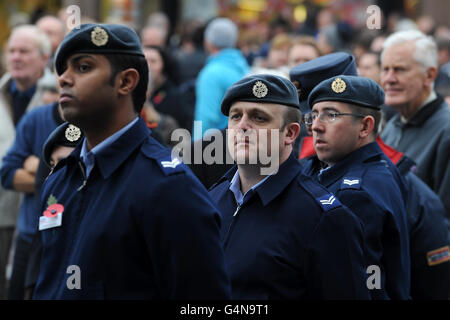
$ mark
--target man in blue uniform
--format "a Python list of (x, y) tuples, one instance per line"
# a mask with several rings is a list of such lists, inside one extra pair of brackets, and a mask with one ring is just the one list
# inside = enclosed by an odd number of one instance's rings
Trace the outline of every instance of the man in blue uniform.
[[(325, 55), (298, 65), (292, 68), (289, 72), (290, 79), (296, 87), (298, 92), (300, 107), (303, 118), (309, 117), (311, 111), (307, 103), (307, 98), (314, 87), (322, 81), (332, 76), (344, 74), (349, 75), (357, 75), (357, 69), (354, 57), (348, 53), (342, 52), (337, 52)], [(312, 133), (309, 126), (305, 126), (303, 121), (301, 124), (301, 132), (294, 145), (294, 151), (296, 155), (305, 156), (305, 152), (310, 156), (314, 150), (311, 147)], [(309, 146), (310, 148), (306, 150)]]
[[(376, 140), (383, 152), (393, 162), (387, 161), (388, 165), (396, 165), (402, 176), (395, 175), (400, 187), (406, 189), (406, 206), (410, 245), (411, 267), (411, 298), (416, 299), (445, 299), (449, 296), (450, 284), (450, 260), (447, 231), (447, 222), (445, 218), (445, 210), (437, 195), (411, 171), (415, 167), (414, 163), (400, 152), (384, 144), (379, 135)], [(322, 81), (339, 74), (356, 75), (356, 66), (352, 57), (345, 53), (339, 52), (320, 57), (294, 67), (290, 72), (290, 79), (298, 89), (300, 105), (310, 117), (311, 110), (307, 104), (307, 97), (314, 87)], [(302, 139), (300, 155), (301, 163), (305, 162), (310, 157), (315, 155), (314, 146), (312, 136), (306, 136)], [(308, 123), (309, 131), (312, 124), (311, 120), (304, 116), (303, 120)]]
[[(34, 295), (35, 299), (227, 299), (230, 294), (229, 280), (225, 268), (223, 250), (219, 239), (220, 216), (204, 189), (187, 168), (177, 159), (171, 159), (170, 152), (155, 141), (143, 120), (138, 115), (144, 102), (148, 79), (148, 68), (136, 33), (126, 26), (86, 24), (68, 34), (59, 47), (55, 59), (55, 67), (61, 89), (60, 102), (65, 119), (82, 130), (85, 137), (70, 155), (58, 163), (42, 188), (42, 215), (39, 220), (43, 249), (41, 271)], [(81, 133), (73, 128), (66, 133), (72, 140)]]
[(370, 291), (373, 299), (408, 299), (410, 292), (410, 265), (408, 232), (404, 199), (404, 193), (394, 175), (399, 173), (394, 171), (393, 166), (388, 166), (386, 157), (376, 142), (378, 124), (381, 116), (379, 109), (384, 100), (384, 93), (376, 83), (368, 78), (340, 75), (323, 81), (315, 87), (308, 97), (308, 103), (312, 110), (311, 115), (314, 145), (317, 155), (307, 161), (304, 172), (313, 177), (333, 193), (363, 221), (366, 244), (366, 260), (368, 264), (378, 266), (381, 271), (381, 286)]
[(271, 75), (253, 75), (238, 81), (227, 91), (221, 106), (222, 113), (228, 117), (228, 147), (231, 155), (237, 164), (211, 188), (210, 193), (221, 211), (224, 219), (221, 230), (227, 265), (231, 280), (233, 299), (366, 299), (370, 297), (366, 282), (366, 266), (363, 256), (364, 245), (360, 220), (323, 187), (301, 174), (302, 167), (292, 152), (292, 145), (300, 130), (299, 121), (301, 116), (296, 88), (289, 80)]

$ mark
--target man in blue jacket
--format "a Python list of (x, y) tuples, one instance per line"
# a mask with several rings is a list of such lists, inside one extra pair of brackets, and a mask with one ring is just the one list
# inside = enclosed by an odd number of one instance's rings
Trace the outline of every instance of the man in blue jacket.
[[(177, 159), (171, 159), (170, 151), (164, 148), (152, 138), (144, 121), (138, 117), (146, 96), (148, 69), (138, 37), (132, 29), (122, 25), (85, 24), (69, 33), (61, 44), (55, 58), (55, 68), (61, 88), (60, 102), (65, 119), (82, 130), (85, 137), (70, 155), (58, 163), (43, 186), (41, 200), (42, 204), (39, 228), (42, 234), (43, 251), (40, 274), (34, 294), (35, 299), (227, 299), (230, 294), (229, 281), (225, 268), (223, 250), (219, 238), (220, 216), (204, 189), (187, 168)], [(81, 133), (69, 129), (67, 135), (73, 139)]]
[(368, 264), (378, 266), (381, 272), (381, 284), (370, 291), (373, 299), (408, 299), (410, 295), (410, 264), (408, 230), (403, 191), (394, 174), (399, 174), (393, 166), (388, 164), (385, 156), (376, 142), (378, 124), (381, 116), (380, 107), (384, 101), (384, 94), (381, 88), (371, 79), (356, 76), (338, 75), (321, 82), (313, 89), (308, 98), (308, 104), (311, 109), (311, 116), (314, 145), (317, 156), (309, 159), (305, 166), (304, 172), (315, 179), (332, 192), (364, 222), (364, 234), (367, 246), (365, 254)]
[(194, 120), (201, 121), (201, 126), (193, 127), (194, 140), (200, 139), (208, 129), (225, 129), (227, 125), (227, 118), (220, 112), (220, 104), (228, 88), (234, 83), (244, 77), (250, 68), (240, 50), (235, 48), (239, 34), (237, 26), (230, 20), (226, 18), (216, 18), (208, 24), (204, 34), (204, 40), (206, 51), (210, 54), (204, 67), (200, 72), (197, 78), (196, 87), (196, 102)]
[(231, 280), (233, 299), (368, 299), (369, 293), (366, 284), (366, 265), (363, 258), (364, 245), (360, 220), (346, 208), (342, 206), (337, 198), (323, 187), (301, 174), (302, 168), (292, 152), (292, 146), (300, 130), (300, 114), (297, 90), (289, 80), (273, 75), (254, 75), (240, 80), (229, 89), (221, 105), (222, 113), (228, 116), (228, 147), (231, 155), (237, 164), (211, 189), (210, 193), (222, 212), (224, 219), (221, 231), (227, 265)]
[(44, 143), (49, 135), (58, 125), (63, 123), (57, 102), (52, 104), (35, 108), (24, 115), (19, 122), (16, 131), (16, 136), (13, 144), (4, 158), (0, 172), (2, 185), (5, 189), (9, 189), (24, 193), (23, 200), (20, 209), (17, 224), (17, 234), (12, 272), (8, 287), (8, 299), (20, 300), (24, 298), (24, 280), (27, 263), (31, 248), (32, 241), (36, 234), (38, 229), (37, 207), (35, 199), (35, 178), (38, 168), (39, 160)]

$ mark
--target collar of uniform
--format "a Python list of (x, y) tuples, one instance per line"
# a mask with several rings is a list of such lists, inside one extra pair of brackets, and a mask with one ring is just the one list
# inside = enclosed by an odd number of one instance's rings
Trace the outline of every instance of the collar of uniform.
[(318, 175), (318, 179), (322, 185), (328, 186), (344, 176), (348, 172), (349, 168), (354, 166), (365, 162), (369, 159), (384, 154), (376, 141), (365, 145), (349, 154), (349, 155), (328, 169), (323, 171)]
[(444, 101), (442, 97), (438, 95), (436, 99), (433, 100), (418, 110), (409, 121), (404, 124), (405, 123), (402, 123), (400, 114), (397, 115), (397, 117), (396, 121), (397, 125), (401, 127), (404, 126), (421, 126), (424, 122), (428, 120), (429, 117), (435, 113), (437, 109), (439, 109), (442, 105)]
[(255, 189), (255, 192), (258, 193), (263, 205), (265, 206), (269, 203), (281, 193), (286, 187), (298, 174), (301, 171), (302, 167), (299, 162), (294, 156), (292, 152), (289, 157), (285, 162), (281, 164), (277, 173), (269, 177), (265, 182)]
[(149, 136), (149, 130), (143, 120), (140, 117), (139, 120), (130, 128), (125, 132), (115, 141), (110, 145), (101, 150), (97, 153), (95, 153), (96, 164), (104, 179), (107, 179), (129, 156), (142, 142), (146, 138)]
[(257, 188), (265, 182), (271, 175), (269, 175), (265, 177), (253, 186), (244, 194), (242, 194), (241, 189), (240, 179), (239, 175), (239, 171), (237, 170), (232, 178), (230, 183), (229, 190), (234, 194), (236, 201), (240, 207), (246, 200), (250, 198), (256, 188)]

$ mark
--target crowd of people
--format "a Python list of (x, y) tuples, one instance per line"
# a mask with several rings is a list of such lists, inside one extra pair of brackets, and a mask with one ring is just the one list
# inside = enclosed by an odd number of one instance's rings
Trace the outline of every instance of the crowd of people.
[[(13, 26), (5, 50), (5, 71), (0, 80), (0, 298), (7, 299), (326, 299), (450, 299), (450, 43), (450, 28), (429, 23), (425, 16), (414, 22), (393, 15), (383, 30), (353, 29), (323, 10), (313, 27), (306, 24), (295, 30), (285, 20), (276, 19), (266, 33), (221, 16), (206, 22), (189, 21), (173, 34), (168, 18), (162, 13), (152, 14), (141, 31), (119, 24), (102, 24), (92, 21), (68, 31), (63, 17), (44, 15), (32, 24)], [(177, 144), (171, 133), (180, 128), (192, 134), (192, 158), (198, 149), (202, 152), (219, 137), (233, 147), (230, 156), (238, 164), (183, 162), (171, 157), (171, 147)], [(280, 169), (262, 176), (260, 162), (249, 165), (246, 161), (263, 149), (271, 151), (267, 143), (246, 141), (245, 132), (277, 131), (277, 161)], [(367, 267), (378, 266), (381, 280), (369, 289)], [(70, 265), (82, 269), (81, 279), (70, 288)], [(225, 146), (219, 153), (226, 154), (231, 150)]]

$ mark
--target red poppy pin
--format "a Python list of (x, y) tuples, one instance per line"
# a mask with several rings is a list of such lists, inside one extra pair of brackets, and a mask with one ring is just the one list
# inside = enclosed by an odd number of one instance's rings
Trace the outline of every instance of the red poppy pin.
[(47, 208), (44, 212), (43, 215), (50, 218), (57, 216), (57, 215), (62, 213), (64, 210), (64, 206), (60, 204), (56, 203), (58, 202), (56, 198), (52, 195), (51, 194), (47, 202), (48, 207)]
[(156, 104), (160, 104), (163, 100), (165, 96), (165, 92), (162, 91), (160, 92), (155, 96), (154, 95), (153, 102)]

